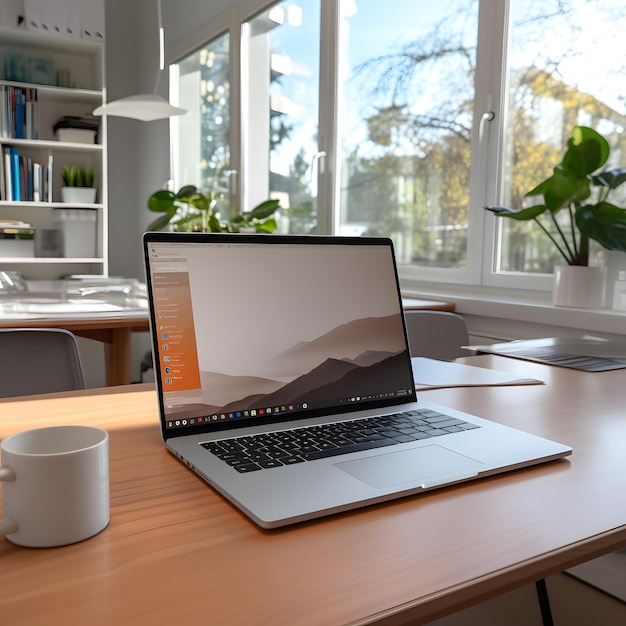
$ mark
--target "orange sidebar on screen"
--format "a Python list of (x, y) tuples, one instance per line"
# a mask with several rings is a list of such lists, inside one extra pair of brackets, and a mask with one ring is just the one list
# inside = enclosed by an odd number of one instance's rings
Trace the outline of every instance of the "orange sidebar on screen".
[(187, 272), (159, 272), (154, 275), (155, 305), (155, 315), (159, 341), (159, 365), (161, 369), (164, 392), (200, 389), (201, 383), (195, 336), (195, 331), (189, 283), (189, 276)]

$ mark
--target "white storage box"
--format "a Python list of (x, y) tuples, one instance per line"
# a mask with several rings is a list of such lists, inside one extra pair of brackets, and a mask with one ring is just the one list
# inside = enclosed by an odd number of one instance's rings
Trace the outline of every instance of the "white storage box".
[(66, 142), (94, 144), (97, 132), (95, 130), (68, 128), (60, 128), (56, 130), (55, 135), (56, 140)]
[(54, 214), (55, 222), (60, 233), (61, 247), (64, 258), (93, 258), (97, 256), (97, 210), (93, 209), (55, 209)]
[(0, 257), (34, 257), (35, 252), (34, 245), (35, 230), (30, 227), (0, 227)]

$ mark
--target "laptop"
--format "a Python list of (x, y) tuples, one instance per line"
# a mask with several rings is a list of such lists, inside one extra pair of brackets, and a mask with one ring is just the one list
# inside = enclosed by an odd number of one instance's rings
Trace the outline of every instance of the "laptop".
[(392, 241), (386, 238), (149, 232), (143, 239), (162, 438), (169, 451), (262, 528), (275, 528), (567, 456), (572, 448), (455, 410), (416, 399)]

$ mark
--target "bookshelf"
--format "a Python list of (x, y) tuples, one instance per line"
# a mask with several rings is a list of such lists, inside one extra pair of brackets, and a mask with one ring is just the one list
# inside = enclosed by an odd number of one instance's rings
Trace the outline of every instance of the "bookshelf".
[[(104, 43), (74, 37), (10, 28), (0, 27), (0, 93), (24, 93), (24, 100), (31, 102), (27, 113), (25, 103), (19, 117), (24, 124), (22, 132), (16, 132), (14, 123), (9, 129), (5, 118), (0, 124), (0, 153), (4, 161), (0, 173), (5, 175), (12, 159), (6, 160), (6, 154), (20, 156), (18, 169), (22, 175), (22, 196), (7, 195), (6, 183), (0, 191), (5, 191), (0, 202), (0, 222), (21, 221), (29, 224), (35, 233), (34, 253), (14, 253), (14, 247), (4, 245), (0, 238), (0, 269), (20, 271), (27, 279), (51, 280), (70, 274), (108, 274), (108, 218), (107, 203), (106, 118), (101, 119), (95, 143), (56, 140), (54, 125), (65, 116), (84, 117), (105, 100), (104, 69)], [(62, 173), (65, 166), (80, 166), (95, 171), (96, 203), (74, 204), (61, 202)], [(93, 246), (85, 253), (73, 256), (76, 246), (63, 246), (61, 233), (75, 238), (77, 224), (82, 221), (93, 237)], [(42, 178), (37, 193), (33, 193), (35, 185), (33, 171), (37, 171)], [(0, 106), (0, 115), (7, 113)]]

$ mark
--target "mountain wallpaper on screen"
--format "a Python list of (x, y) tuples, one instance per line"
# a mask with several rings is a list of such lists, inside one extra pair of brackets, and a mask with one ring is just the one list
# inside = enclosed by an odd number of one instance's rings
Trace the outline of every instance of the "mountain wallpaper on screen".
[(407, 360), (402, 322), (399, 313), (390, 316), (359, 319), (341, 325), (312, 340), (298, 343), (282, 353), (272, 356), (255, 372), (247, 372), (238, 377), (217, 372), (202, 372), (203, 409), (208, 413), (218, 413), (281, 405), (326, 404), (328, 400), (344, 399), (349, 395), (370, 397), (410, 388), (411, 380)]

